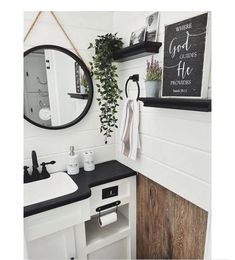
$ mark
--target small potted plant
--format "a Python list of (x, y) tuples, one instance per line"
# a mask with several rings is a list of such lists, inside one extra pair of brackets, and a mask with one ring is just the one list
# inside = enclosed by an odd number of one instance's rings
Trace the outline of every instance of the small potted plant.
[(147, 61), (146, 75), (145, 82), (146, 93), (146, 97), (159, 97), (160, 93), (161, 85), (162, 69), (159, 65), (159, 63), (157, 60), (156, 61), (152, 55), (151, 62)]
[(85, 75), (83, 74), (81, 77), (80, 93), (81, 94), (87, 94), (88, 92), (88, 83)]

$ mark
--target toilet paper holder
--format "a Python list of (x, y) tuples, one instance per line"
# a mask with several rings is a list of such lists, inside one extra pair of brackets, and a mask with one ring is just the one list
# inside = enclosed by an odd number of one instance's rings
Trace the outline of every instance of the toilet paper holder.
[(99, 214), (98, 219), (99, 223), (101, 223), (100, 216), (101, 218), (101, 211), (114, 207), (116, 207), (116, 212), (117, 214), (118, 206), (119, 204), (120, 206), (121, 202), (120, 200), (117, 201), (111, 203), (107, 204), (106, 204), (97, 208), (96, 207), (96, 212), (100, 213)]

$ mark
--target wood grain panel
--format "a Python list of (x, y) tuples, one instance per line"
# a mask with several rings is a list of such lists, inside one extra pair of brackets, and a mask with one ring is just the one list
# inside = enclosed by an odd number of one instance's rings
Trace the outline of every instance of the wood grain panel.
[(206, 232), (207, 218), (207, 212), (158, 184), (140, 174), (137, 176), (137, 259), (203, 259)]

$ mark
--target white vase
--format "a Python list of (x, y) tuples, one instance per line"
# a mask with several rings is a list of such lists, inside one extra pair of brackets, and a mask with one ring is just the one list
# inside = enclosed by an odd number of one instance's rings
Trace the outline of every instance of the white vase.
[(160, 97), (161, 87), (161, 81), (145, 81), (146, 95), (146, 97)]
[(86, 89), (84, 85), (80, 85), (80, 94), (86, 94)]

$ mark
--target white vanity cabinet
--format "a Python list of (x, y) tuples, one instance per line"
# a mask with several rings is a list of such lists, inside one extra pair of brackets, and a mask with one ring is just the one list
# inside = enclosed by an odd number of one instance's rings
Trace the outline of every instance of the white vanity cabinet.
[(28, 255), (30, 259), (61, 259), (66, 260), (71, 259), (75, 259), (76, 255), (75, 239), (74, 234), (74, 229), (75, 228), (71, 227), (64, 230), (60, 231), (54, 233), (28, 242), (27, 251), (28, 249)]
[[(136, 259), (136, 175), (97, 186), (91, 188), (91, 197), (81, 201), (33, 215), (24, 219), (25, 236), (26, 246), (25, 259), (27, 259), (26, 255), (28, 255), (28, 259), (55, 259), (59, 260), (86, 259)], [(108, 208), (101, 211), (100, 216), (117, 210), (117, 221), (103, 227), (99, 226), (98, 221), (99, 215), (96, 209), (103, 206), (112, 205), (117, 201), (119, 202), (118, 209), (114, 206)]]
[[(86, 253), (87, 259), (136, 259), (136, 176), (126, 178), (97, 186), (91, 189), (92, 195), (90, 199), (91, 219), (87, 220), (85, 224), (86, 232)], [(101, 228), (98, 223), (98, 218), (99, 216), (96, 210), (99, 207), (108, 205), (117, 201), (121, 201), (117, 209), (117, 221)], [(101, 215), (111, 211), (115, 211), (115, 206), (114, 208), (105, 210), (101, 212)], [(110, 197), (104, 198), (104, 191), (110, 191)], [(114, 197), (111, 193), (117, 189), (117, 193)]]
[[(73, 203), (37, 214), (24, 218), (24, 224), (26, 247), (25, 258), (32, 259), (56, 259), (61, 260), (80, 259), (84, 259), (84, 247), (86, 242), (85, 231), (85, 221), (89, 219), (90, 217), (89, 198), (81, 201)], [(75, 233), (79, 234), (79, 238), (76, 238)]]

